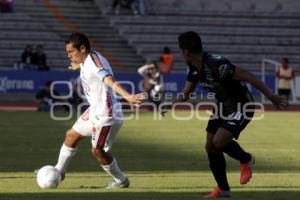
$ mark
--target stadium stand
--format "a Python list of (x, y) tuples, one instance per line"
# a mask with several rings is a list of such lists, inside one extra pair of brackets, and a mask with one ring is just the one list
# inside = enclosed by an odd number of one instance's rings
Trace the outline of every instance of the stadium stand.
[[(223, 0), (224, 5), (215, 5), (212, 0), (209, 5), (206, 0), (198, 3), (199, 7), (195, 9), (195, 1), (186, 2), (169, 0), (161, 2), (153, 1), (146, 1), (147, 15), (135, 16), (129, 13), (116, 16), (109, 8), (111, 1), (101, 1), (48, 0), (39, 1), (33, 0), (23, 1), (15, 0), (15, 14), (1, 13), (0, 22), (2, 29), (0, 33), (1, 42), (0, 59), (0, 66), (12, 66), (14, 62), (18, 61), (23, 48), (27, 44), (43, 44), (47, 55), (50, 68), (55, 69), (64, 69), (68, 64), (65, 55), (64, 48), (62, 44), (67, 34), (71, 31), (76, 30), (84, 32), (93, 38), (94, 47), (100, 49), (110, 61), (118, 70), (133, 71), (147, 60), (158, 59), (162, 46), (169, 46), (174, 54), (175, 58), (174, 71), (182, 71), (185, 67), (182, 61), (176, 42), (178, 33), (189, 30), (194, 30), (201, 34), (205, 47), (208, 51), (226, 56), (235, 63), (246, 67), (253, 71), (259, 71), (262, 58), (279, 60), (283, 57), (290, 57), (291, 65), (297, 67), (300, 62), (300, 40), (298, 36), (300, 32), (300, 15), (296, 12), (280, 12), (281, 4), (275, 5), (274, 11), (260, 12), (264, 9), (253, 4), (242, 5), (237, 3), (228, 4)], [(269, 8), (267, 0), (265, 10)], [(248, 11), (244, 8), (248, 6)], [(98, 9), (95, 3), (99, 5)]]
[(1, 41), (0, 46), (1, 47), (0, 54), (0, 66), (7, 67), (12, 67), (15, 62), (20, 61), (21, 54), (26, 44), (31, 44), (33, 45), (42, 44), (46, 47), (46, 51), (48, 55), (51, 59), (49, 59), (48, 64), (54, 67), (66, 64), (66, 61), (62, 53), (63, 49), (61, 42), (63, 42), (60, 37), (56, 34), (52, 32), (44, 25), (38, 21), (33, 19), (29, 16), (24, 13), (19, 12), (21, 13), (9, 14), (4, 13), (0, 14), (0, 24), (1, 28), (0, 37)]
[(112, 15), (109, 16), (111, 23), (115, 25), (123, 36), (128, 38), (129, 42), (137, 48), (139, 53), (149, 59), (158, 57), (162, 46), (169, 46), (172, 50), (175, 56), (175, 70), (184, 70), (185, 68), (182, 62), (179, 50), (176, 42), (178, 33), (186, 31), (193, 30), (201, 34), (205, 48), (210, 52), (223, 55), (229, 58), (235, 63), (246, 67), (254, 71), (260, 70), (261, 60), (266, 57), (270, 59), (279, 60), (284, 56), (290, 58), (292, 62), (291, 64), (297, 66), (300, 62), (300, 57), (298, 53), (300, 49), (300, 41), (298, 37), (300, 30), (299, 16), (289, 15), (281, 16), (274, 14), (253, 13), (203, 12), (181, 12), (174, 15), (174, 13), (152, 11), (149, 15), (138, 18), (129, 15), (120, 17)]
[[(146, 15), (134, 15), (129, 11), (122, 11), (120, 15), (115, 15), (111, 8), (112, 0), (63, 0), (15, 0), (15, 13), (0, 13), (0, 68), (11, 68), (15, 62), (19, 60), (22, 52), (26, 44), (36, 45), (41, 43), (45, 48), (49, 68), (57, 70), (65, 70), (68, 64), (63, 44), (66, 37), (71, 31), (79, 31), (84, 32), (92, 39), (93, 47), (101, 51), (110, 62), (116, 71), (129, 71), (133, 72), (147, 60), (154, 60), (159, 58), (162, 47), (166, 46), (170, 47), (175, 59), (174, 71), (181, 71), (186, 70), (177, 45), (177, 35), (183, 31), (193, 30), (201, 34), (205, 48), (210, 52), (226, 56), (236, 64), (244, 66), (254, 72), (260, 72), (261, 59), (266, 58), (279, 61), (284, 57), (288, 57), (297, 74), (300, 72), (300, 57), (299, 53), (300, 47), (300, 26), (299, 1), (285, 0), (267, 0), (263, 1), (259, 0), (244, 1), (236, 0), (166, 0), (162, 1), (152, 0), (144, 0), (146, 9)], [(24, 96), (20, 94), (12, 96), (1, 95), (0, 101), (12, 101), (19, 99), (32, 101), (32, 95)]]
[(93, 47), (100, 50), (118, 70), (125, 71), (135, 70), (139, 66), (144, 63), (143, 58), (137, 54), (135, 49), (128, 45), (127, 41), (118, 35), (117, 30), (110, 26), (109, 21), (101, 16), (101, 13), (93, 1), (78, 1), (68, 0), (64, 1), (54, 0), (49, 1), (45, 0), (41, 1), (31, 0), (24, 1), (16, 0), (15, 5), (16, 14), (11, 14), (1, 13), (0, 18), (0, 23), (1, 29), (0, 37), (3, 42), (1, 42), (0, 61), (0, 66), (11, 67), (14, 62), (18, 61), (25, 44), (33, 44), (31, 45), (43, 44), (48, 58), (48, 64), (51, 69), (65, 69), (68, 64), (63, 43), (67, 35), (72, 31), (79, 31), (84, 32), (92, 38)]
[(214, 0), (210, 1), (201, 0), (179, 1), (172, 0), (160, 1), (149, 0), (146, 5), (147, 11), (147, 15), (137, 17), (130, 14), (127, 15), (117, 16), (104, 6), (109, 6), (109, 1), (103, 0), (97, 0), (98, 4), (100, 8), (122, 36), (127, 38), (130, 44), (136, 47), (139, 53), (144, 56), (146, 60), (158, 59), (162, 46), (169, 46), (175, 56), (175, 61), (174, 70), (181, 71), (185, 69), (177, 44), (177, 35), (182, 32), (193, 30), (197, 32), (202, 36), (204, 45), (208, 52), (224, 55), (237, 64), (245, 67), (257, 73), (260, 69), (262, 58), (267, 58), (280, 61), (282, 57), (288, 57), (291, 61), (291, 65), (299, 67), (300, 57), (298, 53), (300, 49), (300, 41), (298, 36), (300, 32), (300, 17), (299, 12), (295, 12), (295, 2), (291, 2), (286, 0), (279, 3), (271, 0), (265, 1), (249, 1), (241, 3), (240, 1), (227, 1), (223, 0), (219, 1)]

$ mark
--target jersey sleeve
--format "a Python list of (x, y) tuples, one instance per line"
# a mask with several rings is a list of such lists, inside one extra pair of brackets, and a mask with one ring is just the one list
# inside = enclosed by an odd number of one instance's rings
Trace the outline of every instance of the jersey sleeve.
[(218, 78), (220, 78), (222, 80), (228, 80), (232, 79), (235, 72), (235, 70), (236, 66), (234, 65), (228, 60), (224, 58), (220, 62), (218, 66), (217, 73)]
[(100, 70), (97, 74), (97, 75), (103, 82), (104, 80), (104, 78), (110, 75), (111, 75), (113, 74), (109, 73), (109, 71), (105, 69)]
[(93, 61), (96, 67), (94, 72), (95, 72), (98, 77), (103, 81), (105, 77), (110, 76), (108, 75), (112, 75), (110, 71), (109, 71), (107, 66), (105, 66), (104, 62), (101, 61), (101, 60), (96, 53), (92, 52), (91, 55)]
[(187, 81), (194, 83), (198, 82), (198, 76), (197, 71), (193, 70), (191, 70), (190, 67), (187, 71)]

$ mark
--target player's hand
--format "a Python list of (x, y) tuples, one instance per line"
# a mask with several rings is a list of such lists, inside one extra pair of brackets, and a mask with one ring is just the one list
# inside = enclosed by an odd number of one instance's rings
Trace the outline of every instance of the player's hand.
[(167, 112), (172, 108), (172, 104), (166, 104), (162, 106), (160, 110), (161, 117), (162, 115), (164, 117)]
[(71, 62), (68, 68), (70, 70), (71, 70), (75, 71), (80, 69), (80, 64), (79, 64), (72, 62)]
[(168, 111), (162, 111), (159, 113), (163, 116), (161, 117), (165, 117), (165, 116)]
[(137, 106), (139, 106), (146, 97), (145, 93), (139, 93), (134, 95), (130, 95), (125, 99), (131, 104)]
[(270, 98), (271, 101), (275, 107), (281, 110), (286, 109), (288, 105), (288, 99), (284, 97), (277, 95), (272, 95)]

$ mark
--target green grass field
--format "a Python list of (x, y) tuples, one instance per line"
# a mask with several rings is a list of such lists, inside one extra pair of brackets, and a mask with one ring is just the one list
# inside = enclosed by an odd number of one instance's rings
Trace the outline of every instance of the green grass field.
[[(30, 199), (52, 199), (75, 200), (79, 199), (124, 200), (179, 200), (202, 199), (203, 194), (212, 190), (216, 186), (208, 169), (208, 163), (204, 149), (206, 121), (200, 121), (195, 118), (188, 120), (179, 121), (172, 118), (170, 113), (162, 120), (154, 120), (151, 113), (141, 113), (139, 120), (133, 119), (125, 122), (113, 147), (113, 153), (117, 158), (120, 166), (131, 179), (131, 187), (127, 189), (107, 190), (102, 188), (111, 180), (98, 165), (90, 153), (90, 142), (88, 138), (81, 143), (77, 154), (71, 162), (66, 178), (57, 189), (43, 190), (37, 186), (33, 170), (48, 164), (55, 164), (66, 131), (73, 123), (75, 119), (67, 121), (52, 121), (48, 113), (14, 112), (0, 112), (0, 120), (0, 200), (13, 199), (21, 200)], [(300, 136), (299, 132), (300, 124), (300, 113), (294, 112), (267, 112), (263, 120), (251, 122), (239, 139), (241, 145), (256, 156), (256, 163), (254, 177), (250, 183), (244, 186), (239, 185), (239, 163), (227, 157), (228, 175), (233, 195), (231, 199), (248, 200), (258, 199), (287, 200), (299, 200), (300, 192)], [(189, 112), (176, 112), (178, 116), (188, 116)]]

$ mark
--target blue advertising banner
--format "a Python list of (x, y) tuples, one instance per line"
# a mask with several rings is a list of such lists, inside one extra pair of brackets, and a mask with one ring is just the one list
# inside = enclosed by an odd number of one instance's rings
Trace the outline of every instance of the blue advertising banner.
[(74, 81), (79, 75), (79, 73), (73, 72), (68, 72), (46, 71), (41, 71), (19, 70), (0, 70), (0, 93), (35, 93), (44, 86), (47, 81), (62, 81), (60, 80), (67, 81)]
[[(35, 93), (44, 86), (47, 81), (67, 81), (74, 82), (78, 78), (79, 74), (78, 72), (61, 71), (41, 71), (19, 70), (0, 70), (0, 94), (9, 93)], [(131, 92), (136, 93), (142, 91), (142, 85), (143, 77), (136, 73), (126, 73), (120, 72), (115, 74), (117, 80), (121, 82), (123, 86)], [(164, 88), (164, 92), (171, 93), (176, 93), (180, 92), (184, 86), (186, 78), (186, 73), (182, 72), (183, 73), (175, 73), (167, 74), (163, 75)], [(267, 86), (274, 91), (275, 87), (275, 77), (272, 75), (268, 75), (265, 77)], [(68, 93), (69, 88), (62, 84), (56, 88), (59, 92), (64, 93)], [(260, 93), (252, 87), (250, 88), (254, 96), (260, 96)], [(199, 86), (196, 91), (200, 95), (207, 94)]]

